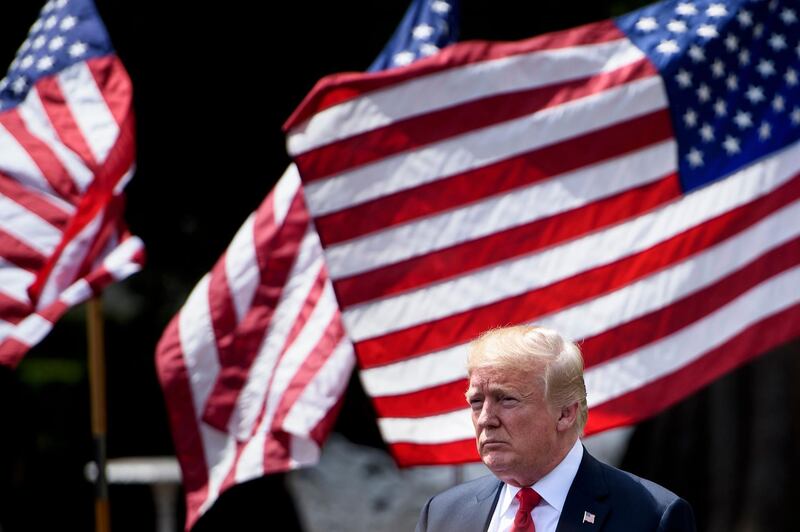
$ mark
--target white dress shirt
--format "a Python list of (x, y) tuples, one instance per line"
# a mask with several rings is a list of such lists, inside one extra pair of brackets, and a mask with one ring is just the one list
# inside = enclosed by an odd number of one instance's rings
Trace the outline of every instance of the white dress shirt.
[[(561, 462), (550, 472), (531, 486), (542, 498), (538, 506), (532, 510), (531, 515), (537, 532), (555, 532), (568, 492), (577, 473), (584, 451), (581, 443), (579, 439)], [(504, 483), (487, 532), (506, 532), (510, 530), (519, 505), (515, 495), (521, 489)]]

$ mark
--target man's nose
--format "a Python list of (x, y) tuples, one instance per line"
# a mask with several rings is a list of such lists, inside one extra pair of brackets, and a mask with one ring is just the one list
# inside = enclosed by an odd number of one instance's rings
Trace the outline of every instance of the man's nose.
[(499, 419), (496, 410), (496, 406), (490, 401), (484, 401), (477, 422), (480, 427), (495, 427), (499, 425)]

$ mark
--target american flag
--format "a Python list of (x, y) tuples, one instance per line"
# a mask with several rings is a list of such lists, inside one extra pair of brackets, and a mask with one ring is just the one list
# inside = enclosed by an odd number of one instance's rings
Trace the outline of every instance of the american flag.
[(116, 54), (91, 0), (51, 0), (45, 5), (0, 84), (0, 280), (0, 364), (16, 366), (29, 348), (39, 342), (67, 309), (91, 297), (113, 281), (122, 279), (140, 269), (145, 255), (141, 241), (128, 233), (122, 221), (123, 199), (122, 190), (134, 171), (134, 140), (131, 81)]
[[(321, 446), (331, 428), (355, 363), (352, 345), (344, 331), (317, 234), (308, 214), (296, 167), (291, 165), (259, 208), (248, 218), (214, 268), (201, 280), (163, 334), (156, 353), (157, 368), (169, 412), (176, 452), (182, 469), (187, 505), (186, 528), (191, 528), (225, 490), (237, 484), (269, 473), (285, 471), (318, 462)], [(387, 68), (435, 53), (454, 38), (458, 20), (457, 2), (440, 0), (415, 0), (373, 68)]]
[(800, 54), (797, 7), (779, 2), (679, 2), (669, 1), (611, 20), (513, 43), (465, 42), (406, 68), (370, 75), (342, 75), (322, 80), (287, 123), (288, 146), (302, 178), (308, 206), (319, 233), (347, 333), (354, 344), (364, 386), (377, 408), (382, 435), (401, 466), (477, 460), (466, 403), (465, 344), (487, 328), (519, 322), (547, 325), (583, 342), (590, 413), (586, 434), (638, 421), (671, 405), (727, 371), (800, 334), (800, 101), (798, 89)]

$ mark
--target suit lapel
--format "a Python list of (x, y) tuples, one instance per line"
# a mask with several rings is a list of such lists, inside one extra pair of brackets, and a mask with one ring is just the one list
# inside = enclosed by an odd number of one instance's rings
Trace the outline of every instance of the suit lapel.
[(602, 530), (603, 524), (610, 508), (604, 501), (608, 494), (608, 490), (600, 464), (584, 449), (582, 460), (575, 478), (569, 491), (555, 532), (598, 532)]
[(477, 492), (473, 501), (475, 507), (472, 513), (477, 518), (469, 520), (465, 527), (459, 529), (468, 532), (486, 532), (488, 528), (499, 498), (502, 484), (499, 480), (493, 477), (486, 477), (492, 480), (489, 482)]

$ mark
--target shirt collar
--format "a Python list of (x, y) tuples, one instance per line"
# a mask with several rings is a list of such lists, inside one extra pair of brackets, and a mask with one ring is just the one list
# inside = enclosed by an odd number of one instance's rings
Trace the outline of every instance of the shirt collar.
[(552, 470), (533, 485), (532, 488), (549, 504), (561, 512), (563, 508), (567, 495), (578, 470), (582, 459), (584, 450), (580, 440), (576, 440), (575, 444), (560, 463)]
[[(576, 440), (575, 444), (560, 463), (544, 477), (531, 486), (542, 498), (546, 502), (560, 513), (563, 508), (568, 492), (580, 466), (584, 451), (580, 440)], [(502, 511), (506, 511), (513, 502), (516, 495), (520, 488), (506, 484), (503, 496), (500, 503)]]

